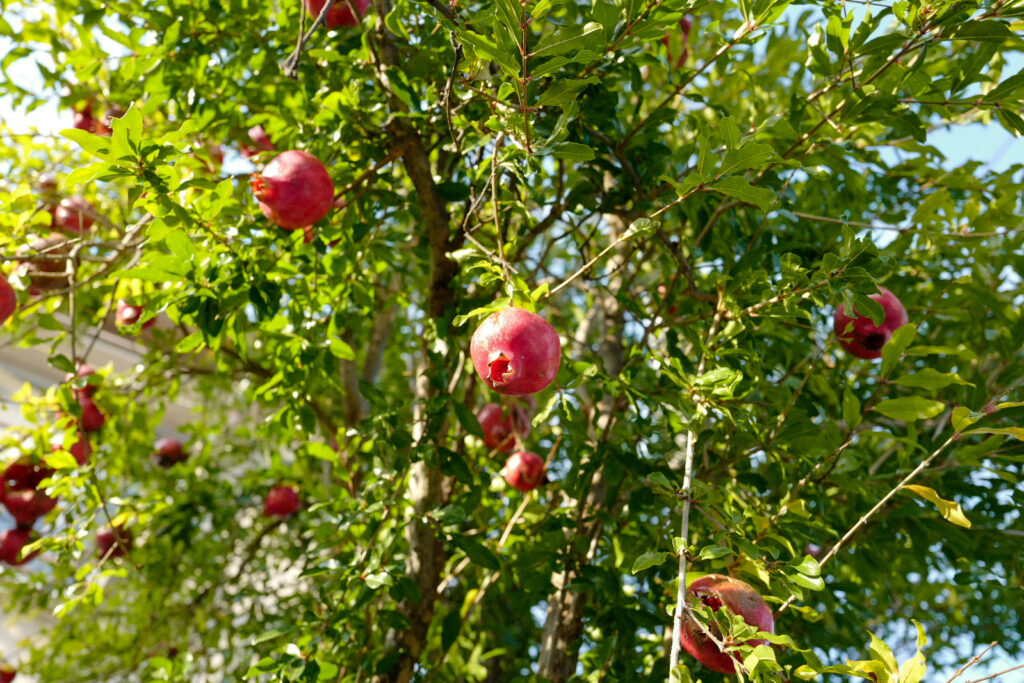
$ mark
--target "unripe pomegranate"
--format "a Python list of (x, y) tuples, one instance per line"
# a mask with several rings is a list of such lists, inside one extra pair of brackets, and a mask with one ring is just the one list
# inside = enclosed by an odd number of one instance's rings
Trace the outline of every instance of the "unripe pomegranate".
[(188, 456), (182, 444), (179, 440), (172, 438), (160, 438), (155, 445), (155, 451), (151, 456), (154, 463), (160, 467), (165, 468), (169, 468), (178, 463), (187, 460)]
[(15, 669), (6, 665), (2, 665), (4, 666), (0, 666), (0, 683), (11, 683), (16, 678), (17, 673)]
[(17, 300), (15, 291), (3, 273), (0, 273), (0, 325), (3, 325), (13, 314), (17, 306)]
[(82, 415), (80, 425), (81, 429), (86, 432), (99, 431), (105, 423), (106, 418), (91, 398), (85, 396), (78, 398), (82, 409)]
[(47, 466), (43, 462), (35, 461), (26, 456), (11, 463), (5, 468), (3, 476), (9, 491), (33, 490), (37, 488), (42, 481), (53, 474), (54, 470)]
[(525, 451), (518, 451), (509, 456), (502, 471), (503, 476), (508, 484), (519, 491), (526, 492), (533, 490), (543, 484), (545, 479), (545, 463), (536, 453)]
[(300, 499), (298, 493), (293, 487), (287, 486), (278, 486), (271, 489), (268, 493), (265, 499), (263, 514), (266, 517), (276, 517), (281, 518), (289, 516), (297, 512), (300, 506)]
[(285, 229), (292, 230), (305, 228), (325, 217), (332, 207), (334, 187), (327, 170), (317, 158), (308, 152), (297, 150), (290, 150), (279, 155), (268, 164), (262, 174), (253, 174), (249, 184), (259, 202), (261, 211), (272, 222)]
[(276, 149), (262, 125), (258, 125), (251, 127), (248, 131), (248, 136), (253, 142), (255, 146), (245, 145), (241, 146), (241, 153), (248, 157), (254, 156), (262, 151), (274, 151)]
[[(346, 0), (334, 0), (325, 18), (325, 24), (328, 29), (344, 26), (357, 26), (360, 22), (353, 14)], [(314, 19), (318, 16), (327, 0), (304, 0), (304, 4), (309, 15)], [(365, 14), (370, 4), (370, 0), (353, 0), (352, 4), (358, 12), (360, 18)]]
[(10, 491), (5, 494), (3, 502), (19, 528), (30, 529), (37, 519), (44, 516), (55, 508), (57, 500), (38, 490), (25, 490), (21, 491)]
[(126, 555), (132, 550), (133, 544), (133, 534), (130, 529), (123, 527), (106, 527), (97, 533), (96, 539), (97, 547), (97, 552), (100, 557), (107, 557), (111, 558), (122, 557)]
[(513, 406), (505, 406), (495, 403), (488, 403), (480, 411), (477, 416), (484, 433), (484, 442), (487, 447), (493, 449), (499, 448), (506, 453), (515, 448), (515, 433), (523, 440), (529, 435), (531, 415), (536, 406), (533, 396), (529, 397), (530, 406), (518, 402)]
[(0, 533), (0, 561), (12, 566), (16, 566), (24, 564), (30, 561), (39, 554), (34, 552), (27, 556), (19, 559), (22, 549), (32, 541), (30, 531), (25, 529), (10, 529)]
[(536, 393), (544, 389), (554, 380), (560, 364), (561, 346), (559, 338), (553, 327), (540, 316), (517, 307), (509, 307), (494, 313), (484, 320), (474, 333), (471, 342), (471, 355), (475, 369), (487, 385), (498, 392), (510, 395), (524, 395)]
[[(763, 632), (774, 633), (774, 619), (771, 610), (761, 596), (747, 583), (724, 575), (712, 574), (694, 580), (688, 588), (689, 600), (717, 611), (724, 605), (731, 611), (740, 616), (750, 625)], [(681, 644), (685, 650), (708, 668), (724, 674), (733, 674), (738, 656), (724, 652), (703, 631), (692, 616), (687, 611), (681, 635)], [(709, 624), (708, 629), (720, 642), (723, 637), (715, 624)], [(762, 639), (751, 639), (745, 644), (753, 646), (769, 643)]]
[(834, 331), (841, 345), (854, 356), (865, 359), (873, 359), (881, 357), (881, 350), (896, 329), (909, 323), (909, 319), (906, 310), (898, 298), (886, 288), (879, 286), (879, 292), (868, 297), (881, 304), (885, 316), (882, 324), (876, 326), (869, 317), (859, 316), (855, 309), (852, 317), (846, 314), (844, 303), (837, 307), (834, 318)]
[[(145, 310), (143, 306), (137, 306), (130, 304), (123, 300), (119, 300), (116, 310), (115, 319), (115, 325), (119, 328), (128, 327), (137, 324)], [(157, 322), (154, 316), (141, 325), (141, 330), (146, 330), (152, 327)]]
[(62, 199), (53, 212), (53, 229), (78, 234), (85, 234), (94, 223), (95, 209), (85, 198), (75, 196)]

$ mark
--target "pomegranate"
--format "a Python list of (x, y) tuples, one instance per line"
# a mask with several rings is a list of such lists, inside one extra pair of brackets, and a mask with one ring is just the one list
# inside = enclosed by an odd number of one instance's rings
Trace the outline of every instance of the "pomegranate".
[(480, 411), (477, 416), (484, 433), (484, 442), (487, 447), (493, 449), (497, 448), (505, 452), (511, 451), (515, 446), (515, 434), (524, 440), (530, 433), (530, 418), (537, 405), (531, 395), (529, 399), (529, 406), (524, 403), (518, 403), (514, 406), (506, 407), (496, 403), (488, 403)]
[(242, 145), (241, 149), (241, 153), (247, 157), (251, 157), (263, 151), (275, 151), (276, 149), (262, 125), (258, 125), (251, 127), (248, 131), (248, 136), (256, 146), (250, 145)]
[(62, 199), (53, 212), (53, 225), (54, 229), (72, 233), (85, 234), (94, 223), (95, 210), (89, 202), (81, 197), (67, 197)]
[[(20, 261), (19, 265), (30, 282), (29, 294), (34, 296), (44, 292), (59, 289), (68, 286), (70, 281), (66, 273), (66, 261), (59, 259)], [(69, 253), (71, 248), (67, 238), (62, 235), (55, 233), (43, 238), (32, 236), (30, 243), (19, 248), (16, 252), (17, 256), (40, 255), (56, 256)]]
[(536, 453), (525, 451), (518, 451), (509, 456), (502, 471), (503, 476), (508, 484), (519, 491), (526, 492), (533, 490), (543, 484), (545, 479), (545, 463)]
[[(98, 135), (109, 136), (112, 132), (111, 128), (98, 120), (92, 115), (92, 103), (87, 103), (75, 111), (73, 117), (73, 127), (82, 130)], [(108, 122), (110, 121), (109, 115), (106, 117)]]
[(102, 557), (116, 558), (125, 556), (132, 550), (133, 542), (133, 534), (130, 529), (122, 527), (106, 527), (97, 533), (96, 540), (98, 554)]
[[(123, 300), (119, 300), (116, 310), (115, 319), (115, 324), (118, 328), (129, 327), (138, 323), (144, 312), (145, 308), (141, 306), (135, 306)], [(154, 316), (142, 324), (141, 330), (146, 330), (152, 327), (157, 322)]]
[(259, 203), (261, 211), (272, 222), (287, 230), (302, 229), (322, 219), (332, 208), (334, 187), (327, 170), (317, 158), (308, 152), (297, 150), (290, 150), (279, 155), (268, 164), (262, 174), (253, 174), (250, 185)]
[(17, 673), (15, 669), (6, 665), (2, 665), (4, 666), (0, 666), (0, 683), (11, 683), (16, 678)]
[(4, 274), (0, 271), (0, 325), (3, 325), (13, 314), (16, 309), (17, 305), (16, 293)]
[(289, 516), (298, 511), (300, 505), (300, 501), (298, 493), (293, 487), (287, 486), (278, 486), (271, 489), (268, 493), (265, 499), (263, 514), (266, 517), (276, 517), (281, 518)]
[(105, 422), (106, 418), (92, 399), (87, 396), (83, 396), (78, 399), (82, 409), (82, 415), (80, 425), (81, 429), (86, 432), (98, 431), (102, 428)]
[[(63, 449), (72, 455), (80, 466), (87, 464), (92, 451), (88, 436), (79, 429), (77, 437), (73, 443), (69, 445), (66, 442)], [(59, 450), (56, 445), (53, 450)]]
[(498, 392), (510, 395), (524, 395), (536, 393), (544, 389), (554, 380), (560, 364), (561, 346), (559, 338), (553, 327), (540, 316), (517, 307), (510, 307), (494, 313), (484, 320), (474, 333), (471, 342), (471, 355), (475, 369), (487, 385)]
[(881, 325), (875, 325), (869, 317), (859, 316), (855, 309), (852, 317), (846, 314), (844, 304), (838, 305), (834, 318), (834, 331), (841, 345), (854, 356), (865, 359), (875, 359), (881, 357), (881, 350), (891, 337), (893, 331), (909, 322), (908, 314), (899, 299), (889, 289), (879, 286), (879, 293), (870, 295), (871, 299), (879, 303), (884, 308), (884, 319)]
[(76, 364), (76, 374), (69, 373), (65, 375), (65, 382), (70, 382), (76, 378), (89, 378), (82, 388), (74, 390), (77, 397), (92, 397), (96, 392), (99, 387), (99, 380), (102, 381), (98, 376), (94, 378), (90, 376), (96, 375), (96, 370), (86, 363), (79, 361)]
[[(717, 611), (724, 605), (732, 612), (742, 617), (746, 623), (762, 631), (774, 634), (774, 620), (771, 610), (760, 595), (748, 583), (723, 575), (711, 574), (692, 581), (688, 588), (689, 600)], [(685, 650), (708, 668), (724, 674), (734, 674), (738, 655), (727, 654), (700, 628), (691, 614), (687, 611), (681, 637), (681, 644)], [(721, 642), (722, 637), (716, 624), (710, 624), (707, 629)], [(769, 643), (762, 639), (751, 639), (745, 644), (753, 646)]]
[(25, 557), (20, 558), (22, 549), (32, 541), (30, 531), (22, 529), (11, 529), (0, 533), (0, 561), (12, 566), (16, 566), (24, 564), (32, 560), (39, 552), (34, 552)]
[(4, 503), (19, 528), (30, 529), (37, 519), (46, 515), (56, 506), (57, 500), (38, 490), (8, 491), (4, 498)]
[[(325, 17), (325, 26), (330, 29), (346, 26), (357, 26), (360, 22), (353, 14), (347, 0), (334, 0)], [(316, 19), (325, 4), (326, 0), (303, 0), (306, 9), (311, 18)], [(360, 18), (364, 16), (370, 4), (370, 0), (352, 0), (352, 4), (355, 8)]]
[(154, 463), (163, 468), (168, 468), (180, 462), (184, 462), (188, 457), (181, 442), (173, 438), (160, 438), (155, 445), (155, 451), (151, 456)]
[(53, 469), (38, 461), (34, 461), (30, 458), (25, 456), (9, 464), (6, 468), (3, 475), (8, 489), (8, 496), (10, 491), (35, 490), (43, 480), (49, 477), (54, 473)]

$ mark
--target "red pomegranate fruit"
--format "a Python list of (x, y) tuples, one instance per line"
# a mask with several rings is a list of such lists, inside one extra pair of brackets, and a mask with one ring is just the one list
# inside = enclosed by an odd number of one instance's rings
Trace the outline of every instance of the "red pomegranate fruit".
[(241, 153), (247, 157), (254, 156), (262, 151), (275, 151), (276, 149), (262, 125), (257, 125), (250, 128), (247, 133), (254, 145), (242, 145), (241, 149)]
[(320, 220), (332, 209), (334, 188), (333, 183), (324, 165), (312, 154), (299, 150), (290, 150), (279, 155), (267, 165), (262, 174), (253, 174), (249, 184), (259, 202), (261, 211), (270, 221), (287, 230), (302, 229)]
[(0, 666), (0, 683), (11, 683), (15, 678), (17, 674), (17, 670), (13, 668), (6, 665), (2, 665), (4, 666)]
[[(115, 324), (118, 328), (130, 327), (138, 323), (144, 312), (145, 308), (141, 306), (136, 306), (120, 299), (116, 307)], [(146, 330), (152, 327), (157, 322), (155, 317), (148, 320), (142, 324), (141, 330)]]
[(123, 557), (131, 551), (133, 546), (133, 534), (130, 529), (123, 527), (106, 527), (98, 532), (96, 538), (97, 548), (97, 552), (100, 557), (107, 557), (112, 558)]
[[(91, 103), (87, 103), (73, 113), (73, 127), (82, 130), (98, 135), (107, 136), (111, 135), (113, 129), (98, 120), (93, 116)], [(110, 120), (108, 115), (107, 121), (109, 124)]]
[(39, 518), (44, 516), (55, 508), (57, 501), (39, 490), (23, 490), (21, 491), (8, 491), (4, 497), (4, 505), (15, 520), (18, 527), (24, 529), (29, 529)]
[(85, 198), (75, 196), (62, 199), (53, 212), (53, 228), (60, 231), (78, 234), (85, 234), (94, 223), (95, 209)]
[(530, 421), (532, 413), (535, 409), (536, 403), (532, 397), (528, 397), (530, 405), (520, 402), (512, 406), (503, 406), (497, 403), (488, 403), (480, 411), (477, 417), (484, 433), (484, 442), (487, 447), (493, 449), (499, 449), (505, 452), (512, 451), (516, 444), (515, 437), (516, 433), (521, 439), (525, 439), (530, 433)]
[(96, 373), (95, 369), (91, 366), (80, 361), (76, 363), (76, 374), (69, 373), (65, 375), (65, 382), (70, 382), (76, 378), (88, 378), (85, 384), (80, 388), (74, 390), (77, 397), (91, 397), (95, 394), (99, 387), (99, 376), (93, 377)]
[[(77, 433), (77, 437), (74, 442), (69, 444), (66, 441), (62, 448), (73, 456), (79, 466), (85, 465), (88, 461), (92, 452), (92, 447), (87, 435), (80, 429)], [(56, 445), (53, 450), (59, 450)]]
[(292, 487), (288, 486), (278, 486), (271, 489), (268, 493), (265, 499), (263, 513), (264, 517), (272, 517), (283, 518), (291, 515), (298, 511), (300, 504), (300, 500), (298, 492)]
[[(45, 292), (67, 287), (70, 283), (66, 270), (66, 259), (47, 259), (45, 260), (29, 260), (19, 261), (19, 269), (29, 281), (29, 294), (35, 296)], [(16, 256), (61, 256), (69, 253), (71, 249), (70, 241), (64, 235), (53, 233), (45, 237), (29, 236), (29, 244), (23, 245), (16, 250)]]
[(519, 491), (528, 492), (542, 485), (545, 479), (545, 463), (536, 453), (525, 451), (519, 451), (510, 455), (502, 471), (503, 476), (508, 484)]
[(91, 432), (100, 430), (104, 425), (106, 418), (92, 399), (87, 396), (83, 396), (78, 399), (82, 409), (82, 415), (80, 424), (80, 428), (86, 432)]
[[(330, 29), (346, 26), (358, 26), (360, 17), (364, 16), (370, 4), (370, 0), (352, 0), (352, 4), (358, 13), (359, 19), (354, 16), (347, 0), (334, 0), (325, 18), (325, 26)], [(326, 0), (303, 0), (307, 11), (313, 20), (317, 17), (325, 4)]]
[[(690, 602), (699, 603), (717, 612), (724, 604), (731, 612), (743, 618), (745, 622), (763, 632), (774, 633), (774, 618), (771, 610), (761, 596), (747, 583), (724, 575), (710, 574), (695, 580), (688, 587)], [(710, 669), (725, 674), (734, 674), (738, 655), (725, 653), (700, 627), (692, 616), (687, 611), (681, 636), (681, 644), (688, 653)], [(716, 624), (710, 624), (707, 628), (720, 642), (722, 637)], [(762, 639), (750, 639), (745, 644), (752, 646), (769, 643)]]
[(35, 490), (44, 479), (52, 476), (54, 470), (42, 463), (25, 456), (7, 465), (4, 471), (4, 478), (8, 491)]
[(183, 445), (179, 440), (172, 438), (160, 438), (155, 445), (155, 450), (151, 457), (154, 463), (160, 467), (165, 468), (169, 468), (178, 463), (187, 460), (188, 455), (184, 449)]
[(0, 273), (0, 325), (3, 325), (13, 314), (17, 306), (17, 300), (15, 291), (3, 273)]
[(834, 331), (841, 345), (854, 356), (865, 359), (875, 359), (881, 357), (883, 347), (889, 340), (895, 330), (909, 322), (908, 314), (899, 299), (889, 289), (879, 286), (879, 293), (870, 295), (871, 299), (879, 303), (884, 311), (884, 319), (881, 325), (876, 325), (869, 317), (861, 316), (854, 310), (852, 317), (846, 314), (844, 303), (837, 307), (834, 318)]
[(38, 555), (38, 552), (34, 552), (29, 555), (24, 557), (20, 557), (22, 549), (32, 541), (31, 532), (25, 529), (10, 529), (0, 533), (0, 561), (12, 566), (18, 566), (28, 562)]
[(494, 313), (484, 320), (472, 336), (470, 352), (475, 369), (487, 385), (500, 393), (517, 396), (537, 393), (546, 388), (554, 379), (560, 366), (561, 346), (558, 335), (550, 324), (540, 316), (517, 307), (509, 307)]

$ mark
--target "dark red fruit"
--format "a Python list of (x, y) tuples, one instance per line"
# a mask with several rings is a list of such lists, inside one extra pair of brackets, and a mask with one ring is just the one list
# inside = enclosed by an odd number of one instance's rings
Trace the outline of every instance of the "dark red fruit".
[[(357, 26), (360, 22), (353, 14), (347, 0), (334, 0), (325, 17), (325, 24), (327, 28), (337, 28), (343, 26)], [(314, 19), (318, 16), (327, 0), (304, 0), (304, 4), (309, 15)], [(352, 4), (361, 18), (366, 12), (371, 0), (353, 0)]]
[(93, 224), (96, 213), (92, 205), (82, 197), (67, 197), (62, 199), (53, 212), (53, 228), (61, 231), (79, 234), (86, 233)]
[(16, 522), (19, 528), (31, 528), (35, 521), (52, 511), (58, 501), (37, 490), (25, 490), (21, 491), (8, 491), (4, 498), (4, 504)]
[(264, 215), (275, 224), (287, 230), (303, 229), (322, 219), (332, 209), (334, 187), (327, 170), (317, 158), (308, 152), (297, 150), (290, 150), (279, 155), (267, 165), (262, 174), (253, 174), (250, 184)]
[(31, 542), (31, 535), (29, 530), (19, 529), (11, 529), (0, 533), (0, 561), (13, 566), (18, 566), (26, 563), (30, 561), (38, 555), (38, 551), (19, 559), (22, 549)]
[[(36, 260), (20, 261), (19, 266), (29, 281), (29, 294), (33, 296), (49, 291), (69, 286), (69, 281), (66, 271), (66, 261), (61, 259)], [(56, 232), (44, 238), (31, 235), (29, 244), (18, 248), (16, 252), (18, 256), (40, 255), (53, 256), (65, 255), (70, 252), (71, 246), (67, 238)]]
[(265, 499), (263, 514), (266, 517), (277, 517), (282, 518), (293, 514), (298, 511), (300, 505), (300, 501), (298, 493), (293, 487), (287, 486), (278, 486), (271, 489), (268, 493)]
[(530, 403), (529, 410), (526, 404), (517, 402), (517, 405), (506, 407), (496, 403), (488, 403), (480, 411), (477, 416), (484, 433), (484, 442), (487, 447), (493, 449), (497, 448), (505, 452), (511, 451), (515, 446), (515, 434), (519, 435), (520, 439), (525, 439), (530, 433), (530, 419), (536, 404), (532, 397), (528, 397)]
[(96, 374), (96, 370), (86, 363), (76, 362), (76, 374), (68, 373), (65, 377), (65, 382), (70, 382), (76, 378), (89, 378), (84, 385), (79, 389), (75, 389), (75, 393), (77, 397), (91, 397), (95, 394), (99, 387), (99, 377), (90, 377)]
[(52, 476), (54, 470), (41, 462), (33, 462), (29, 457), (22, 457), (8, 465), (4, 472), (4, 479), (9, 491), (35, 490), (43, 480)]
[(111, 128), (97, 120), (92, 113), (92, 104), (87, 102), (84, 106), (74, 112), (73, 119), (73, 127), (77, 129), (84, 130), (99, 135), (109, 136), (112, 132)]
[(187, 460), (188, 456), (179, 440), (172, 438), (160, 438), (155, 445), (155, 451), (151, 456), (154, 463), (163, 468), (168, 468), (178, 463)]
[(517, 307), (509, 307), (494, 313), (484, 320), (474, 333), (471, 342), (471, 355), (475, 369), (488, 386), (501, 393), (512, 395), (524, 395), (536, 393), (544, 389), (554, 380), (560, 365), (561, 347), (559, 338), (553, 327), (540, 316)]
[[(116, 310), (115, 319), (115, 324), (119, 329), (137, 324), (145, 311), (144, 307), (130, 304), (123, 300), (119, 300)], [(141, 325), (141, 330), (145, 330), (150, 328), (157, 322), (154, 316)]]
[(97, 547), (97, 551), (100, 557), (107, 557), (111, 558), (122, 557), (126, 555), (132, 550), (133, 542), (133, 534), (130, 529), (123, 527), (106, 527), (98, 532), (96, 537)]
[[(69, 447), (66, 443), (63, 449), (70, 453), (75, 459), (79, 466), (85, 465), (88, 461), (92, 451), (91, 445), (87, 435), (83, 431), (78, 431), (77, 439)], [(54, 450), (58, 450), (55, 446)]]
[(15, 291), (3, 273), (0, 273), (0, 325), (3, 325), (13, 314), (17, 306), (17, 300)]
[(871, 299), (877, 302), (884, 308), (884, 318), (881, 325), (875, 325), (869, 317), (859, 316), (855, 309), (852, 317), (846, 314), (844, 303), (837, 307), (834, 318), (834, 331), (841, 345), (854, 356), (865, 359), (873, 359), (881, 357), (883, 347), (889, 340), (896, 329), (909, 323), (909, 319), (906, 310), (898, 298), (886, 288), (879, 286), (879, 293), (870, 295)]
[[(694, 580), (687, 589), (691, 603), (698, 603), (717, 611), (724, 605), (732, 612), (742, 617), (746, 623), (764, 632), (774, 633), (774, 619), (771, 610), (760, 595), (749, 585), (742, 581), (724, 575), (712, 574)], [(708, 668), (724, 674), (735, 674), (735, 663), (739, 656), (726, 653), (703, 631), (692, 616), (687, 611), (681, 637), (681, 643), (684, 649)], [(723, 638), (716, 624), (711, 624), (706, 627), (720, 642)], [(769, 643), (762, 639), (753, 639), (745, 642), (749, 647)]]
[(80, 425), (82, 430), (86, 432), (98, 431), (102, 428), (105, 422), (106, 418), (91, 398), (85, 396), (78, 398), (82, 409), (82, 415)]
[(537, 454), (526, 451), (518, 451), (509, 456), (502, 471), (503, 476), (508, 484), (519, 491), (526, 492), (533, 490), (543, 484), (545, 479), (545, 463)]
[(0, 683), (12, 683), (17, 674), (16, 670), (10, 667), (5, 665), (6, 666), (0, 666)]

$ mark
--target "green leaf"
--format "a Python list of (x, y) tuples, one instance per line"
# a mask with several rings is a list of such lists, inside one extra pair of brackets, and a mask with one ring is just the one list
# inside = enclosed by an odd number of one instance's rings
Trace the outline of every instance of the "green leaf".
[(88, 183), (109, 172), (115, 166), (110, 162), (102, 161), (90, 165), (79, 167), (74, 170), (65, 178), (64, 183), (67, 185), (74, 185)]
[(639, 572), (662, 564), (674, 555), (668, 552), (647, 551), (637, 558), (632, 565), (631, 573), (634, 575)]
[(469, 536), (458, 534), (453, 534), (450, 538), (455, 545), (467, 555), (471, 562), (484, 568), (494, 571), (500, 570), (500, 563), (498, 557), (490, 550), (474, 538)]
[(876, 411), (890, 418), (908, 422), (935, 417), (945, 410), (945, 404), (939, 401), (932, 400), (917, 396), (908, 396), (895, 399), (884, 400), (875, 407)]
[(54, 469), (59, 470), (75, 469), (78, 465), (74, 457), (66, 451), (60, 449), (48, 453), (45, 458), (45, 462)]
[(988, 20), (990, 21), (971, 21), (960, 24), (950, 37), (954, 40), (979, 41), (1003, 41), (1014, 37), (1013, 32), (1002, 22)]
[(934, 390), (943, 388), (951, 384), (956, 384), (970, 386), (974, 386), (973, 384), (965, 381), (955, 373), (944, 373), (931, 368), (925, 368), (918, 372), (895, 379), (893, 383), (903, 386), (928, 389)]
[(755, 206), (766, 212), (776, 202), (776, 196), (774, 191), (763, 188), (753, 187), (743, 176), (730, 176), (719, 180), (711, 184), (707, 188)]
[(801, 573), (796, 573), (792, 574), (788, 574), (787, 578), (797, 585), (814, 591), (823, 590), (825, 586), (824, 580), (819, 577), (813, 577), (805, 575)]
[(579, 91), (591, 84), (598, 83), (598, 79), (592, 76), (586, 79), (562, 80), (556, 80), (547, 88), (541, 93), (536, 103), (537, 106), (551, 106), (563, 104), (577, 98)]
[(484, 433), (480, 424), (475, 414), (468, 407), (458, 400), (453, 400), (451, 404), (455, 412), (460, 425), (469, 433), (479, 438), (484, 438)]
[(948, 521), (959, 526), (967, 528), (971, 528), (971, 523), (966, 517), (959, 503), (946, 500), (940, 497), (935, 490), (925, 486), (907, 484), (904, 488), (933, 503), (938, 509), (943, 517)]
[(453, 326), (460, 327), (470, 320), (474, 318), (488, 315), (511, 305), (511, 299), (507, 297), (497, 299), (488, 305), (471, 310), (469, 313), (456, 316), (453, 321)]
[(917, 330), (915, 325), (908, 324), (896, 329), (892, 334), (891, 339), (882, 347), (882, 355), (881, 374), (887, 375), (897, 363), (916, 335)]
[(599, 32), (603, 34), (603, 26), (595, 22), (589, 22), (583, 26), (571, 25), (559, 28), (553, 33), (543, 37), (534, 49), (530, 57), (548, 57), (566, 53), (573, 50), (584, 49), (592, 39), (596, 38), (595, 34)]
[(751, 169), (758, 170), (779, 159), (773, 148), (767, 144), (750, 142), (739, 148), (728, 152), (722, 161), (718, 169), (717, 176), (724, 176)]
[(556, 158), (577, 161), (589, 161), (595, 158), (595, 154), (592, 148), (584, 144), (571, 142), (563, 142), (553, 146), (552, 155)]
[(843, 417), (847, 430), (854, 430), (860, 423), (862, 418), (861, 411), (861, 402), (849, 386), (844, 389), (842, 400), (842, 411)]
[(975, 434), (990, 434), (1010, 436), (1018, 440), (1024, 441), (1024, 428), (1020, 427), (1008, 427), (1004, 428), (980, 428), (969, 430), (962, 433), (966, 435)]
[(972, 411), (968, 408), (963, 406), (958, 406), (952, 410), (952, 423), (956, 432), (962, 432), (970, 426), (985, 416), (983, 413), (977, 413)]
[(712, 560), (729, 555), (733, 552), (730, 548), (718, 545), (709, 545), (702, 548), (697, 557), (697, 559), (704, 560)]
[(627, 230), (622, 234), (621, 239), (624, 240), (637, 236), (641, 236), (651, 234), (657, 230), (661, 223), (658, 221), (647, 218), (639, 218), (631, 224)]

